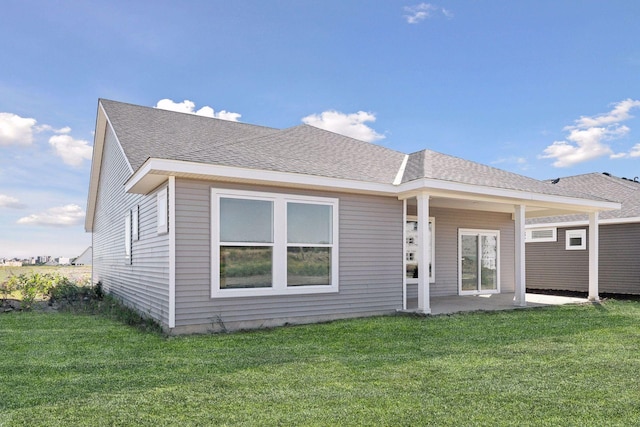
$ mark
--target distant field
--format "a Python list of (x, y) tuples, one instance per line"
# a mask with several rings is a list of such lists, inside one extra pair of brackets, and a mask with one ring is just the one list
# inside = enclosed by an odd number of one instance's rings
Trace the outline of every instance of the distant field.
[(89, 280), (91, 276), (91, 266), (82, 265), (84, 266), (33, 266), (11, 267), (0, 267), (0, 282), (5, 281), (9, 276), (14, 275), (38, 273), (44, 274), (45, 273), (57, 273), (75, 281)]

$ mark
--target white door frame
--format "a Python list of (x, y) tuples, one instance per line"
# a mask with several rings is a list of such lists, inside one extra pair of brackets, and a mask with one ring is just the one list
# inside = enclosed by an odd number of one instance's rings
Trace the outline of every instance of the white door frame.
[[(458, 291), (459, 295), (475, 295), (500, 293), (500, 266), (501, 262), (500, 253), (500, 230), (470, 229), (458, 229)], [(495, 236), (497, 244), (496, 251), (496, 281), (497, 279), (496, 289), (481, 290), (479, 285), (474, 291), (462, 290), (462, 235), (474, 235), (479, 237), (484, 236)], [(478, 280), (481, 284), (481, 266), (480, 259), (478, 259)]]

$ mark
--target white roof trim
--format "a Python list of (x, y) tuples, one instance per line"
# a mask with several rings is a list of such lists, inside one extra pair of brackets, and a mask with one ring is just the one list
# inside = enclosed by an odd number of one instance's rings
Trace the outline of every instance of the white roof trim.
[(98, 187), (99, 179), (101, 174), (101, 170), (104, 145), (106, 141), (107, 127), (111, 130), (115, 138), (120, 151), (131, 174), (135, 173), (113, 127), (101, 102), (98, 102), (98, 111), (96, 121), (96, 132), (94, 136), (94, 141), (92, 157), (88, 197), (87, 202), (87, 210), (85, 218), (85, 231), (89, 232), (93, 231), (93, 225)]
[(329, 189), (335, 191), (353, 191), (389, 195), (395, 195), (397, 189), (391, 184), (375, 183), (286, 172), (269, 171), (184, 161), (153, 158), (149, 158), (125, 184), (125, 191), (133, 193), (145, 194), (167, 179), (170, 175), (197, 179), (210, 178), (226, 181), (252, 182), (268, 185), (280, 185), (284, 184), (309, 188)]
[(399, 198), (412, 197), (417, 192), (426, 190), (431, 195), (435, 196), (439, 195), (443, 192), (451, 193), (452, 192), (462, 193), (460, 198), (468, 198), (468, 195), (481, 194), (483, 199), (485, 197), (509, 199), (509, 203), (522, 204), (527, 205), (527, 201), (538, 206), (546, 206), (553, 207), (553, 205), (562, 204), (567, 205), (573, 209), (584, 212), (621, 209), (621, 205), (616, 202), (601, 201), (546, 194), (517, 190), (499, 188), (425, 178), (404, 183), (398, 187), (398, 193), (406, 193)]
[(396, 186), (401, 184), (402, 183), (402, 179), (404, 175), (405, 169), (409, 159), (409, 155), (405, 155), (405, 156), (396, 176), (393, 183)]
[[(529, 224), (524, 227), (527, 229), (532, 229), (552, 227), (566, 228), (578, 226), (582, 226), (589, 225), (589, 220), (580, 220), (578, 221), (554, 222), (534, 224)], [(599, 225), (612, 225), (621, 224), (636, 223), (640, 223), (640, 217), (630, 217), (626, 218), (622, 218), (600, 219), (598, 222)]]

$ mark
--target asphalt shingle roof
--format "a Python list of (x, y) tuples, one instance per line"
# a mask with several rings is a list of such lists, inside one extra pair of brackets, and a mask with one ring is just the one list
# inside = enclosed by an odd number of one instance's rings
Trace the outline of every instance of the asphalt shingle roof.
[[(134, 171), (138, 169), (149, 157), (264, 170), (276, 171), (388, 184), (393, 183), (405, 158), (405, 154), (385, 147), (365, 142), (307, 125), (297, 126), (283, 130), (129, 104), (102, 99), (100, 102)], [(604, 194), (585, 195), (578, 190), (548, 183), (474, 162), (428, 150), (410, 154), (401, 182), (426, 178), (551, 195), (604, 200)]]
[[(621, 203), (622, 209), (600, 212), (599, 219), (632, 218), (640, 217), (640, 183), (600, 173), (590, 173), (586, 174), (561, 178), (555, 185), (556, 187), (574, 191), (586, 194), (592, 197), (598, 197)], [(588, 219), (587, 215), (565, 215), (563, 216), (547, 217), (528, 220), (527, 223), (532, 224), (579, 221), (583, 221)]]
[(296, 173), (382, 183), (392, 183), (405, 157), (399, 152), (313, 127), (308, 125), (302, 125), (282, 130), (134, 105), (105, 100), (100, 100), (134, 171), (138, 169), (149, 157), (197, 162), (254, 169)]
[[(504, 189), (524, 191), (552, 195), (587, 198), (595, 199), (574, 189), (569, 189), (507, 171), (471, 161), (429, 150), (423, 150), (410, 155), (405, 171), (403, 182), (406, 182), (421, 178), (429, 178), (447, 181)], [(596, 200), (606, 200), (602, 197), (597, 196)]]

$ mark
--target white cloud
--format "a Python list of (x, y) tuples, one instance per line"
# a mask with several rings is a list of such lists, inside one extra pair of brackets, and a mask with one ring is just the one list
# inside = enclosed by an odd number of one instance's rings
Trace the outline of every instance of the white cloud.
[(225, 110), (215, 113), (214, 109), (208, 106), (202, 107), (196, 111), (195, 108), (195, 103), (189, 100), (184, 100), (183, 102), (177, 103), (170, 99), (162, 99), (156, 103), (155, 108), (178, 112), (198, 115), (212, 118), (216, 118), (231, 121), (237, 121), (242, 115), (238, 113), (228, 112)]
[(301, 120), (306, 124), (340, 134), (364, 141), (371, 142), (385, 138), (385, 136), (380, 134), (365, 124), (367, 122), (373, 122), (377, 119), (374, 114), (368, 112), (360, 111), (350, 114), (346, 114), (336, 111), (331, 110), (321, 113), (320, 115), (314, 114), (305, 117)]
[(564, 130), (570, 132), (564, 141), (557, 141), (545, 148), (540, 158), (556, 159), (552, 166), (561, 167), (567, 167), (605, 156), (615, 159), (631, 156), (635, 151), (628, 153), (614, 153), (611, 146), (606, 142), (624, 137), (630, 132), (630, 128), (619, 123), (633, 117), (629, 113), (632, 108), (640, 107), (640, 101), (628, 99), (616, 104), (610, 112), (591, 117), (583, 116), (576, 120), (574, 125), (566, 126)]
[(73, 204), (62, 206), (54, 207), (40, 213), (30, 215), (19, 219), (16, 223), (23, 225), (35, 225), (59, 227), (65, 227), (79, 225), (84, 221), (85, 213), (80, 206)]
[(39, 125), (34, 128), (38, 132), (52, 132), (58, 134), (67, 134), (71, 132), (71, 128), (67, 126), (64, 127), (59, 129), (55, 129), (51, 126), (46, 124), (42, 125)]
[(88, 141), (82, 140), (77, 140), (67, 134), (53, 135), (49, 140), (49, 145), (50, 143), (53, 147), (57, 156), (61, 157), (64, 163), (73, 166), (80, 166), (84, 160), (91, 160), (92, 156), (92, 147), (90, 146)]
[(37, 121), (32, 118), (24, 118), (12, 113), (0, 112), (0, 146), (16, 144), (17, 145), (29, 145), (33, 143), (33, 137), (34, 127)]
[(9, 196), (1, 194), (0, 195), (0, 208), (6, 208), (21, 209), (26, 207), (27, 206), (22, 203), (16, 198)]
[(404, 9), (408, 14), (404, 15), (404, 16), (409, 24), (417, 24), (427, 19), (432, 17), (435, 12), (440, 12), (447, 18), (451, 19), (454, 15), (450, 10), (443, 8), (437, 6), (429, 3), (422, 3), (412, 6), (405, 6)]
[(634, 145), (628, 154), (629, 156), (634, 158), (636, 157), (640, 157), (640, 143)]
[(576, 126), (568, 126), (564, 129), (569, 130), (576, 128), (588, 128), (616, 124), (632, 117), (629, 113), (630, 110), (635, 107), (640, 107), (640, 100), (625, 99), (627, 100), (622, 101), (615, 105), (612, 111), (593, 117), (580, 116), (582, 117), (576, 121)]

